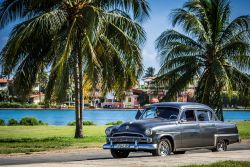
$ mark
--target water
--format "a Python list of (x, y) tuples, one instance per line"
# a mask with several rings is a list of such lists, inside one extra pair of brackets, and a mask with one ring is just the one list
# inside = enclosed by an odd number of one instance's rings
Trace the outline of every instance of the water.
[[(23, 110), (14, 110), (10, 109), (12, 110), (0, 110), (0, 119), (4, 119), (6, 123), (9, 119), (13, 118), (17, 120), (19, 120), (24, 117), (35, 117), (40, 120), (49, 124), (50, 125), (67, 125), (68, 122), (76, 120), (75, 119), (75, 115), (74, 110), (31, 110), (27, 109)], [(134, 120), (134, 117), (137, 111), (138, 110), (85, 110), (83, 116), (85, 121), (86, 120), (92, 121), (96, 124), (99, 125), (103, 125), (109, 122), (117, 121), (120, 120), (124, 122)], [(250, 112), (248, 111), (228, 111), (223, 113), (226, 121), (229, 121), (250, 120)]]

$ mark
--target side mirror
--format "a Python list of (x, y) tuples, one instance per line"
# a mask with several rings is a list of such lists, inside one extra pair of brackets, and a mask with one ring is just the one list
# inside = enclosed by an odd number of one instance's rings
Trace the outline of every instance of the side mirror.
[(141, 109), (140, 111), (139, 109), (136, 114), (135, 119), (137, 120), (141, 117), (142, 113)]

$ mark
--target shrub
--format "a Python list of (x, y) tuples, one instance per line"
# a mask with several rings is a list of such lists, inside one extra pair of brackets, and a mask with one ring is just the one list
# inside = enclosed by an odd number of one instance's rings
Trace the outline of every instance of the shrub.
[(33, 126), (34, 125), (39, 125), (39, 123), (37, 119), (33, 117), (25, 117), (21, 119), (20, 124), (21, 125), (26, 125), (24, 126), (31, 125)]
[(5, 121), (1, 119), (0, 120), (0, 126), (4, 126), (5, 125)]
[(83, 125), (92, 126), (90, 125), (94, 125), (96, 124), (92, 121), (83, 121)]
[(111, 122), (105, 124), (107, 125), (119, 125), (123, 123), (123, 121), (115, 121), (117, 122)]
[(25, 117), (21, 119), (20, 124), (21, 125), (30, 126), (39, 125), (43, 122), (41, 120), (40, 124), (39, 121), (34, 117)]
[(0, 108), (37, 108), (40, 106), (36, 104), (21, 103), (15, 102), (9, 103), (11, 102), (0, 102)]
[[(92, 121), (83, 121), (83, 125), (90, 126), (92, 126), (96, 124)], [(70, 122), (66, 125), (71, 126), (75, 126), (76, 124), (76, 122), (74, 121)]]
[(40, 119), (38, 123), (40, 124), (38, 125), (47, 125), (49, 124), (42, 121)]
[(7, 102), (0, 102), (0, 108), (22, 108), (22, 105), (19, 103), (14, 103), (16, 102), (11, 103)]
[(8, 122), (8, 125), (11, 126), (17, 126), (18, 125), (18, 121), (14, 119), (10, 119)]
[(74, 121), (70, 122), (66, 125), (71, 126), (75, 126), (76, 124), (76, 122)]

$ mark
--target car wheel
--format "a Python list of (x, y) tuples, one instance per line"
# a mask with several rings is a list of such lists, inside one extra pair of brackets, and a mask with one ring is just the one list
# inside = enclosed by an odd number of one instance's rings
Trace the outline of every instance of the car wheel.
[(175, 151), (172, 153), (177, 154), (185, 154), (185, 151)]
[(111, 154), (113, 157), (114, 158), (127, 158), (128, 157), (130, 152), (126, 150), (117, 150), (111, 149)]
[(169, 140), (167, 139), (161, 139), (159, 143), (157, 145), (157, 149), (154, 151), (152, 153), (153, 156), (167, 156), (171, 154), (172, 150), (171, 144)]
[(216, 145), (216, 148), (212, 149), (212, 152), (216, 152), (227, 151), (227, 142), (226, 144), (225, 140), (219, 140)]

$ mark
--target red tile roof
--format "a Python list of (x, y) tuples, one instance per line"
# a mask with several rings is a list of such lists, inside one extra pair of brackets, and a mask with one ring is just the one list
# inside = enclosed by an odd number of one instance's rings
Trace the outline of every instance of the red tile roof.
[(8, 80), (3, 78), (0, 78), (0, 83), (8, 83)]

